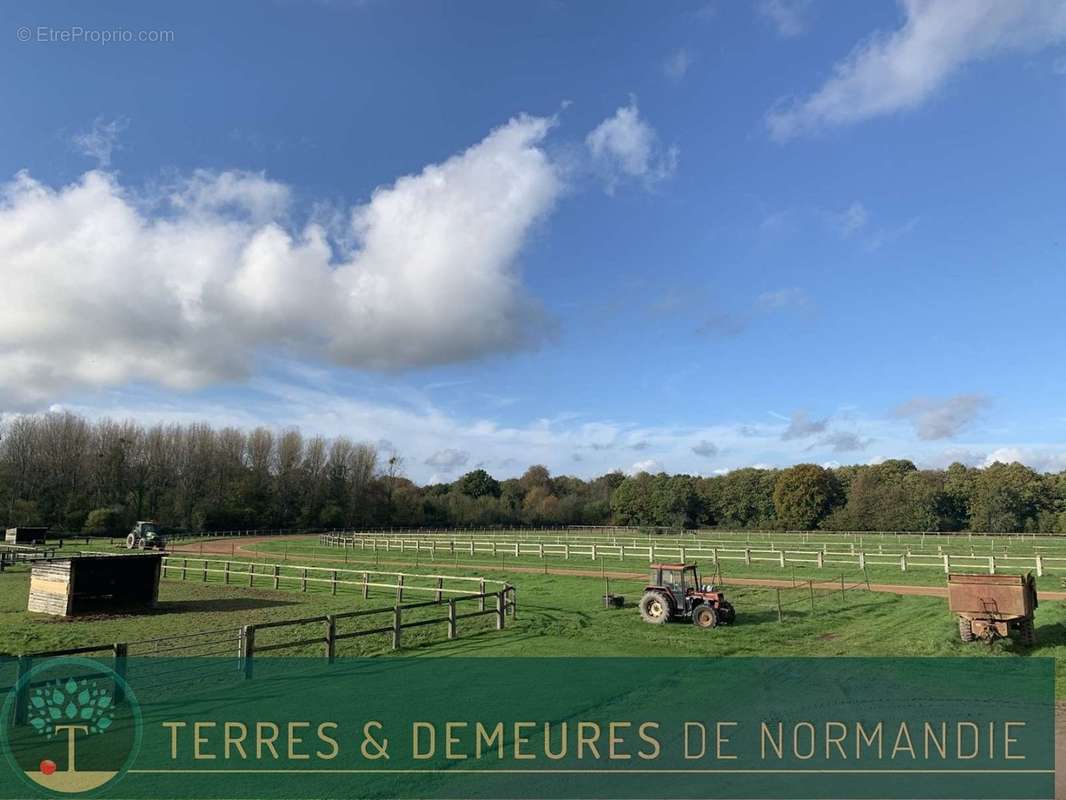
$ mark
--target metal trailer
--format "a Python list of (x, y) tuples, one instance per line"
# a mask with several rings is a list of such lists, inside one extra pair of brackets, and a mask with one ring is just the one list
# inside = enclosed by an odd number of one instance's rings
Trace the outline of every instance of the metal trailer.
[(948, 574), (949, 609), (957, 615), (961, 639), (966, 643), (978, 638), (990, 641), (996, 638), (1007, 638), (1013, 630), (1021, 644), (1031, 646), (1036, 642), (1034, 615), (1038, 602), (1035, 577), (1030, 573), (1026, 575), (988, 574)]

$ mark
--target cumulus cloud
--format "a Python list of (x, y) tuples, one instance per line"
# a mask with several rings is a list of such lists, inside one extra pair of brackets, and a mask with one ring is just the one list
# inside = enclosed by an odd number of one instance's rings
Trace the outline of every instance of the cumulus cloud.
[(716, 456), (719, 452), (718, 446), (707, 440), (700, 440), (698, 443), (692, 446), (691, 451), (695, 454), (702, 457), (709, 458)]
[(988, 398), (979, 394), (960, 394), (951, 397), (943, 398), (935, 398), (923, 397), (915, 398), (897, 407), (894, 412), (895, 416), (910, 420), (919, 438), (925, 440), (945, 439), (953, 437), (969, 426), (988, 403)]
[(635, 462), (626, 470), (626, 474), (631, 475), (637, 475), (641, 473), (648, 473), (655, 474), (663, 470), (661, 466), (655, 459), (648, 459)]
[(61, 391), (141, 381), (183, 390), (247, 376), (260, 352), (275, 348), (352, 367), (382, 370), (456, 362), (535, 345), (546, 330), (541, 310), (524, 292), (515, 262), (532, 228), (549, 213), (562, 188), (558, 170), (540, 146), (553, 123), (548, 119), (520, 115), (468, 150), (376, 190), (368, 201), (347, 214), (351, 247), (339, 243), (315, 222), (295, 232), (286, 223), (290, 190), (258, 174), (196, 172), (150, 206), (121, 185), (113, 174), (95, 169), (68, 186), (51, 189), (23, 172), (0, 190), (0, 277), (4, 286), (5, 312), (0, 317), (0, 374), (4, 375), (2, 398), (12, 404), (40, 404)]
[(424, 461), (426, 465), (445, 472), (451, 472), (469, 463), (470, 455), (467, 451), (451, 448), (447, 448), (434, 453)]
[(762, 17), (772, 24), (778, 34), (785, 38), (793, 38), (806, 32), (808, 25), (808, 16), (810, 5), (810, 0), (760, 0), (757, 5), (757, 10)]
[(76, 148), (86, 156), (93, 158), (97, 161), (98, 167), (103, 168), (110, 166), (113, 152), (119, 148), (118, 141), (120, 134), (128, 127), (129, 121), (125, 118), (119, 118), (108, 120), (103, 117), (97, 117), (89, 130), (75, 134), (72, 139)]
[(828, 425), (828, 419), (812, 419), (806, 411), (800, 410), (792, 413), (788, 423), (780, 438), (784, 441), (806, 438), (824, 432)]
[(1040, 472), (1060, 472), (1066, 469), (1066, 451), (1060, 449), (1056, 450), (1044, 448), (1020, 447), (1000, 447), (987, 454), (983, 461), (982, 466), (988, 466), (994, 463), (1022, 463)]
[(609, 192), (624, 178), (637, 179), (650, 185), (670, 177), (676, 169), (679, 151), (676, 147), (664, 149), (655, 130), (641, 118), (635, 98), (631, 98), (630, 105), (619, 107), (615, 114), (603, 121), (586, 136), (586, 145), (595, 164), (605, 179)]
[(835, 66), (833, 74), (819, 90), (806, 98), (774, 108), (767, 119), (771, 133), (780, 140), (829, 126), (850, 124), (913, 108), (930, 98), (948, 79), (968, 63), (1012, 50), (1036, 50), (1066, 39), (1066, 6), (1059, 0), (971, 0), (961, 3), (950, 0), (901, 0), (904, 22), (895, 32), (878, 33), (856, 46), (849, 56)]
[(694, 62), (694, 56), (691, 51), (686, 48), (680, 48), (672, 53), (664, 62), (663, 67), (664, 74), (673, 81), (679, 81), (683, 79)]

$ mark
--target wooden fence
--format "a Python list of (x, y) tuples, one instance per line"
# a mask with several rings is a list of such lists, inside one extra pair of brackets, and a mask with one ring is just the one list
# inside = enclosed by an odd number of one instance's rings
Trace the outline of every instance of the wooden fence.
[(566, 560), (616, 560), (637, 559), (648, 562), (682, 562), (704, 560), (716, 564), (723, 562), (741, 562), (746, 565), (769, 564), (783, 568), (791, 564), (836, 569), (844, 565), (861, 570), (871, 567), (888, 567), (905, 572), (909, 569), (936, 569), (947, 573), (959, 569), (979, 569), (995, 575), (997, 571), (1034, 570), (1039, 577), (1049, 572), (1066, 571), (1066, 556), (981, 554), (921, 553), (887, 550), (883, 544), (872, 550), (859, 550), (853, 543), (839, 550), (831, 550), (828, 542), (817, 549), (785, 549), (772, 545), (764, 548), (738, 547), (733, 543), (714, 544), (697, 540), (687, 544), (653, 542), (637, 544), (511, 541), (463, 539), (389, 537), (373, 535), (321, 534), (318, 541), (324, 546), (388, 552), (460, 555), (545, 559), (551, 557)]
[[(447, 625), (447, 640), (459, 639), (459, 621), (490, 615), (495, 617), (495, 630), (504, 630), (507, 613), (514, 619), (517, 613), (516, 588), (505, 584), (500, 591), (447, 598), (446, 601), (431, 601), (309, 617), (301, 619), (245, 625), (241, 630), (241, 664), (245, 679), (253, 676), (255, 655), (259, 654), (321, 645), (324, 657), (331, 662), (335, 659), (337, 642), (364, 637), (388, 634), (391, 638), (391, 650), (402, 648), (402, 631), (434, 625)], [(381, 616), (388, 616), (388, 623), (358, 630), (338, 631), (338, 624), (350, 620), (373, 620)], [(289, 630), (299, 637), (280, 642), (262, 643), (256, 636), (264, 630)], [(442, 607), (446, 614), (404, 620), (405, 613)], [(299, 630), (308, 626), (320, 626), (319, 632), (309, 637)], [(478, 603), (477, 610), (460, 611), (460, 603)]]
[(440, 602), (447, 596), (487, 596), (486, 592), (495, 587), (496, 591), (507, 586), (506, 582), (473, 576), (460, 576), (336, 568), (168, 555), (163, 558), (162, 577), (205, 582), (212, 578), (226, 585), (241, 585), (279, 590), (298, 587), (304, 593), (311, 587), (328, 588), (331, 594), (337, 594), (338, 590), (351, 589), (359, 591), (364, 599), (369, 599), (372, 590), (395, 593), (396, 603), (402, 603), (406, 592), (433, 596), (435, 602)]

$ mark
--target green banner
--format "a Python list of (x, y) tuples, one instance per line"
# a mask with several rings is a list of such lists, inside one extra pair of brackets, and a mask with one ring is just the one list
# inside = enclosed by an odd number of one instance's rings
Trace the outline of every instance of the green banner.
[(0, 682), (7, 688), (0, 739), (7, 776), (0, 783), (0, 799), (88, 794), (119, 798), (481, 798), (875, 798), (1053, 798), (1054, 672), (1052, 659), (947, 658), (929, 659), (649, 659), (557, 658), (257, 659), (253, 673), (235, 658), (101, 660), (58, 658), (0, 665)]

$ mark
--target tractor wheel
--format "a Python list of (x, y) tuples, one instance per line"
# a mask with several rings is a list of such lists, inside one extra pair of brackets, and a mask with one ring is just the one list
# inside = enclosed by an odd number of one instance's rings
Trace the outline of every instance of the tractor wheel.
[(973, 630), (971, 621), (963, 617), (959, 617), (958, 621), (958, 625), (960, 637), (963, 642), (970, 642), (974, 641), (975, 637)]
[(129, 534), (126, 539), (126, 549), (133, 549), (136, 544), (136, 539), (134, 534)]
[(1026, 619), (1019, 622), (1018, 627), (1019, 636), (1018, 637), (1020, 643), (1024, 646), (1031, 647), (1036, 644), (1036, 638), (1035, 625), (1033, 619)]
[(729, 625), (735, 624), (736, 616), (736, 610), (728, 601), (723, 601), (719, 604), (718, 613), (719, 620), (722, 624)]
[(642, 597), (639, 603), (639, 609), (642, 619), (646, 622), (652, 624), (664, 624), (669, 620), (671, 613), (669, 600), (664, 593), (656, 591), (648, 591)]
[(145, 550), (147, 546), (147, 542), (143, 537), (137, 541), (137, 549)]
[(702, 605), (696, 607), (693, 611), (692, 618), (693, 624), (702, 629), (708, 629), (716, 627), (719, 621), (719, 615), (714, 609), (706, 605)]

